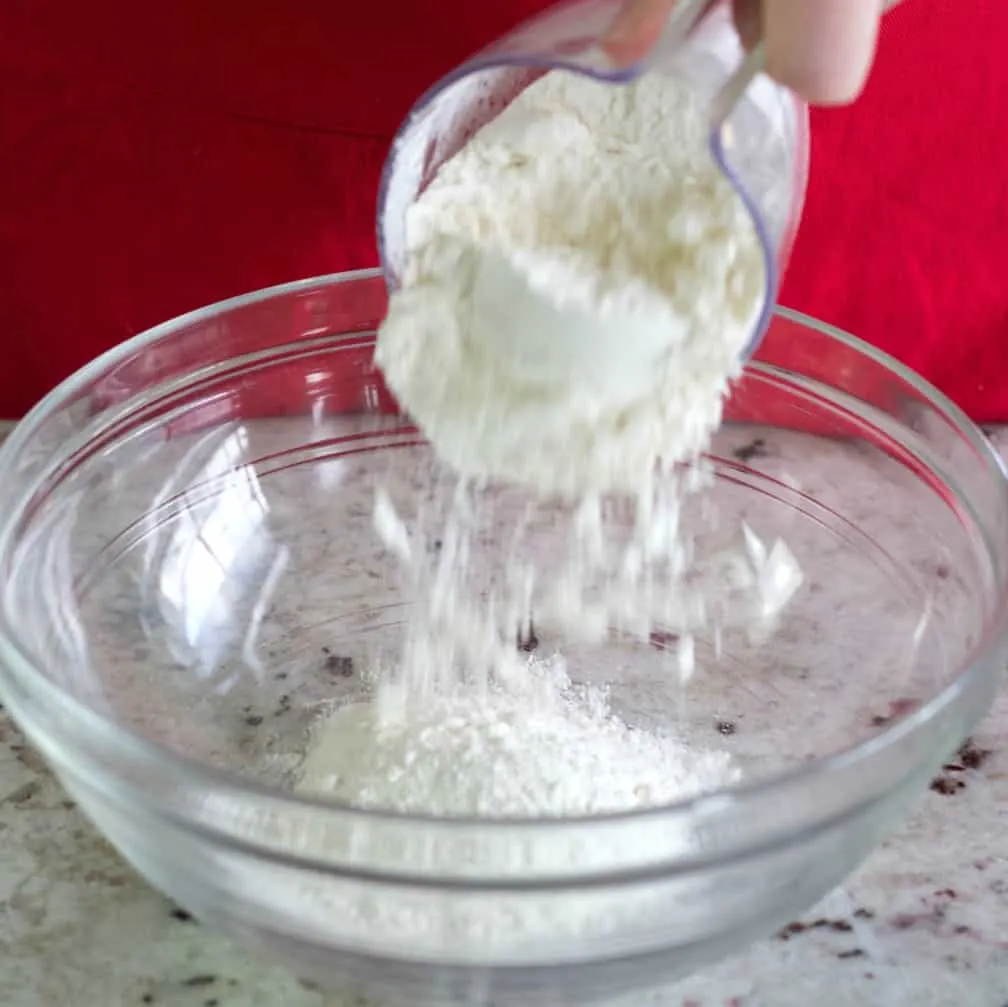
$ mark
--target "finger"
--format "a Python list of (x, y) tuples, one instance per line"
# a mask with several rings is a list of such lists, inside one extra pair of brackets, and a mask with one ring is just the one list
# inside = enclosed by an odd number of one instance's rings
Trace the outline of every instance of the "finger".
[(629, 66), (644, 58), (658, 39), (670, 12), (678, 0), (629, 0), (618, 13), (601, 44), (603, 49), (616, 66)]
[(735, 23), (741, 42), (746, 50), (753, 49), (763, 36), (762, 17), (762, 9), (760, 0), (734, 0), (733, 9)]
[(766, 68), (768, 73), (810, 102), (820, 104), (845, 104), (856, 98), (864, 84), (875, 54), (882, 0), (762, 0), (762, 23), (766, 49)]

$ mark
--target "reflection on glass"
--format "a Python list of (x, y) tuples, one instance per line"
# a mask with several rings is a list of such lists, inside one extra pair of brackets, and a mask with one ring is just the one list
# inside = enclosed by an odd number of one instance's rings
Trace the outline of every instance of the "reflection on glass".
[[(255, 654), (255, 636), (270, 597), (286, 566), (285, 550), (272, 544), (266, 524), (269, 507), (253, 465), (247, 464), (248, 434), (243, 425), (222, 432), (219, 428), (194, 444), (167, 479), (148, 513), (162, 525), (147, 538), (143, 585), (162, 621), (167, 644), (175, 659), (208, 678), (220, 671), (221, 661), (240, 626), (247, 626), (242, 653), (255, 672), (260, 671)], [(227, 676), (216, 688), (227, 692), (231, 676)], [(250, 610), (248, 616), (236, 618), (235, 609)]]

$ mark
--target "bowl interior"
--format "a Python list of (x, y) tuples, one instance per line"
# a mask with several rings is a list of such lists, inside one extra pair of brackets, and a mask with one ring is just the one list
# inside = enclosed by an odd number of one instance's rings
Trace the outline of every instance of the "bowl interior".
[[(6, 533), (5, 632), (43, 674), (102, 716), (182, 756), (276, 787), (293, 785), (311, 725), (333, 702), (366, 694), (369, 669), (397, 660), (419, 594), (373, 531), (374, 493), (383, 487), (435, 565), (457, 486), (413, 427), (397, 413), (369, 363), (377, 278), (372, 274), (351, 284), (311, 285), (176, 324), (85, 380), (76, 399), (29, 422), (8, 450), (23, 508)], [(695, 746), (730, 750), (757, 779), (858, 744), (928, 700), (958, 676), (997, 608), (1005, 517), (1001, 478), (980, 441), (956, 428), (920, 388), (853, 344), (791, 316), (778, 316), (759, 361), (751, 364), (712, 447), (713, 485), (689, 498), (681, 522), (693, 538), (698, 569), (728, 546), (738, 549), (743, 521), (766, 542), (786, 541), (805, 578), (772, 635), (758, 639), (738, 628), (696, 635), (696, 675), (680, 685), (674, 625), (639, 640), (616, 632), (600, 645), (582, 645), (539, 627), (538, 654), (563, 653), (573, 679), (609, 684), (613, 709), (629, 722), (673, 729)], [(536, 556), (546, 585), (570, 547), (568, 506), (536, 500), (518, 488), (478, 488), (470, 591), (487, 594), (523, 556)], [(632, 517), (623, 502), (611, 501), (606, 520), (616, 536)]]

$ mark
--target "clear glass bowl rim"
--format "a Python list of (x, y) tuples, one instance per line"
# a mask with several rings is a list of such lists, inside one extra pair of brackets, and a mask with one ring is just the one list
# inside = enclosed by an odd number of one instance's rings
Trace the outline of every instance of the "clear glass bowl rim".
[[(879, 733), (844, 750), (816, 758), (774, 776), (667, 805), (609, 814), (553, 819), (447, 818), (358, 808), (325, 799), (303, 796), (257, 783), (178, 754), (105, 717), (59, 687), (25, 655), (0, 622), (0, 698), (11, 706), (12, 683), (37, 703), (102, 736), (103, 762), (128, 765), (230, 801), (252, 800), (278, 814), (335, 813), (349, 822), (382, 820), (406, 827), (413, 824), (447, 830), (496, 827), (534, 836), (573, 827), (660, 819), (685, 824), (722, 811), (725, 801), (773, 800), (774, 794), (796, 784), (829, 786), (829, 779), (880, 757), (952, 706), (976, 679), (990, 676), (989, 659), (1008, 644), (1008, 582), (998, 582), (995, 613), (955, 678), (916, 710), (882, 728)], [(257, 303), (383, 276), (378, 267), (312, 277), (266, 288), (217, 302), (171, 319), (141, 333), (98, 356), (53, 389), (19, 422), (0, 449), (0, 529), (0, 566), (10, 550), (13, 527), (21, 518), (25, 500), (4, 501), (2, 488), (12, 477), (12, 463), (27, 446), (38, 427), (115, 366), (175, 333)], [(775, 315), (825, 335), (905, 381), (939, 413), (944, 414), (1004, 488), (1004, 506), (1008, 510), (1008, 471), (981, 430), (947, 397), (894, 358), (846, 332), (791, 309), (777, 307)], [(220, 828), (189, 821), (194, 831), (218, 832)], [(823, 820), (808, 821), (810, 830), (828, 824)]]

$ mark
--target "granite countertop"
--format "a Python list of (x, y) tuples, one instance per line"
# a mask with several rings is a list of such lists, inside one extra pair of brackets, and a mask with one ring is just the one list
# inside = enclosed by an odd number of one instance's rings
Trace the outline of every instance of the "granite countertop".
[[(719, 966), (682, 983), (662, 1002), (679, 1007), (805, 1007), (809, 1004), (938, 1007), (1008, 1007), (1008, 705), (1004, 694), (959, 760), (936, 780), (913, 819), (886, 843), (840, 889), (783, 932)], [(187, 1007), (342, 1007), (204, 927), (145, 885), (79, 813), (6, 715), (0, 710), (0, 987), (5, 1007), (62, 1007), (68, 1005)], [(1008, 451), (1008, 429), (992, 433), (1002, 451)]]

